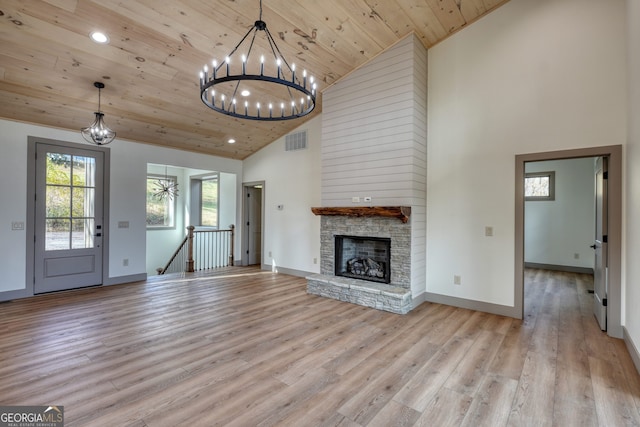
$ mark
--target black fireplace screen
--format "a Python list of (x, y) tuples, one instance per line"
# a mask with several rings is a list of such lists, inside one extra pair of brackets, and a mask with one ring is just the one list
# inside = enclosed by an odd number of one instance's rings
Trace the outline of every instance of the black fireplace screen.
[(348, 277), (377, 282), (386, 283), (390, 283), (390, 264), (391, 238), (368, 237), (335, 235), (335, 275)]

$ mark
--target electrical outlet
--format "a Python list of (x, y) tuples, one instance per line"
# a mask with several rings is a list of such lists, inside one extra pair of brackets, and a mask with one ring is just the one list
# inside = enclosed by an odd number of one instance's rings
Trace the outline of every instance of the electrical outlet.
[(126, 267), (129, 266), (129, 259), (123, 259), (122, 264), (122, 265)]
[(20, 221), (15, 221), (11, 223), (11, 230), (24, 230), (25, 226), (24, 222)]
[(360, 197), (356, 196), (352, 197), (352, 202), (355, 203), (359, 203), (360, 201)]
[(489, 226), (486, 226), (485, 229), (485, 236), (490, 237), (494, 236), (493, 235), (493, 227)]
[(456, 285), (461, 285), (461, 276), (457, 275), (454, 275), (453, 283)]
[(574, 259), (579, 259), (580, 256), (579, 253), (574, 253)]
[(268, 255), (271, 259), (272, 257), (272, 252), (270, 251), (269, 250)]
[(317, 264), (317, 258), (313, 258), (313, 263), (316, 264)]

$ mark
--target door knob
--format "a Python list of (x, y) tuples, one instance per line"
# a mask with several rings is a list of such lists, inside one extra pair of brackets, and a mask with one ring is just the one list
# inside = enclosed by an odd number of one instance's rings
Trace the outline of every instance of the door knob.
[(589, 246), (591, 247), (591, 248), (595, 250), (597, 246), (594, 244)]

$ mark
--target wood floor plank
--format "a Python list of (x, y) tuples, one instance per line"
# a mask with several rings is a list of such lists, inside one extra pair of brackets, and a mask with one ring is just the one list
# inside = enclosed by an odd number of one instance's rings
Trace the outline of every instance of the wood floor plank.
[(422, 412), (427, 406), (457, 367), (474, 342), (472, 341), (454, 336), (430, 359), (423, 364), (420, 368), (398, 392), (395, 396), (394, 400)]
[(471, 405), (473, 397), (456, 392), (443, 386), (437, 393), (424, 410), (415, 425), (417, 427), (432, 427), (430, 426), (452, 427), (461, 425)]
[(305, 279), (252, 268), (231, 267), (207, 272), (151, 277), (144, 282), (55, 293), (0, 304), (0, 404), (64, 404), (66, 426), (180, 426), (187, 425), (296, 426), (383, 426), (640, 425), (640, 378), (624, 344), (600, 331), (592, 312), (591, 275), (525, 269), (525, 318), (521, 320), (426, 302), (404, 316), (307, 294)]
[(481, 381), (487, 372), (489, 366), (492, 362), (504, 337), (502, 333), (483, 330), (479, 334), (468, 349), (460, 362), (456, 367), (443, 385), (448, 388), (470, 396), (475, 395)]
[(503, 426), (507, 425), (514, 398), (519, 382), (513, 379), (492, 374), (488, 374), (480, 384), (479, 389), (470, 406), (468, 411), (463, 420), (461, 426), (467, 427), (486, 426)]
[(509, 425), (552, 425), (555, 392), (556, 374), (556, 358), (545, 353), (539, 353), (531, 350), (527, 355), (509, 417)]
[(602, 425), (640, 425), (640, 414), (635, 404), (635, 400), (630, 390), (624, 377), (625, 373), (621, 372), (613, 361), (607, 361), (594, 357), (590, 357), (589, 361), (591, 369), (591, 375), (593, 383), (594, 395), (599, 424)]
[(340, 407), (338, 411), (352, 420), (364, 426), (372, 420), (375, 416), (414, 375), (420, 368), (434, 353), (434, 345), (424, 338), (386, 367), (382, 374), (354, 393), (353, 397)]

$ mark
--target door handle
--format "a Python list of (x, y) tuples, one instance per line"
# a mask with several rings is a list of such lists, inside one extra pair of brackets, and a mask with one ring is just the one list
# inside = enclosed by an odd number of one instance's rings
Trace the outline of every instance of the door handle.
[(96, 232), (95, 237), (101, 237), (102, 234), (101, 233), (97, 233)]
[(595, 250), (597, 246), (594, 244), (589, 246), (591, 247), (591, 248)]

